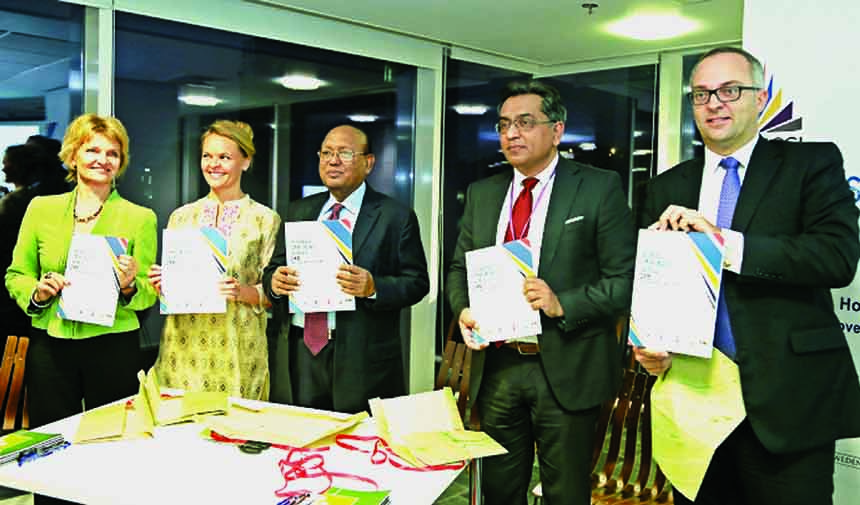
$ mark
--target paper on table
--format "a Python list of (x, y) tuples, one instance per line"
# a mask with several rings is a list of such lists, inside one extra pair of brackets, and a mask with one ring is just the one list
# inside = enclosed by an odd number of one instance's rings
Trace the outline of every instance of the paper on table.
[(112, 404), (94, 409), (85, 411), (82, 416), (74, 439), (74, 443), (87, 443), (149, 438), (153, 437), (153, 422), (143, 394), (143, 383), (130, 409), (125, 402)]
[(354, 415), (334, 413), (319, 413), (291, 406), (268, 407), (258, 410), (251, 410), (235, 405), (230, 407), (227, 415), (208, 418), (204, 424), (206, 428), (228, 438), (259, 441), (289, 445), (295, 447), (306, 447), (321, 439), (346, 430), (356, 425), (368, 417), (366, 411)]
[(219, 283), (225, 277), (228, 252), (227, 240), (219, 229), (209, 227), (172, 230), (167, 228), (163, 232), (163, 251), (162, 278), (160, 302), (160, 314), (202, 313), (226, 313), (226, 299), (219, 291)]
[(119, 273), (118, 256), (126, 254), (129, 242), (122, 238), (74, 233), (67, 256), (66, 268), (63, 275), (68, 283), (61, 292), (58, 308), (58, 316), (64, 319), (106, 326), (113, 326), (119, 293), (118, 277)]
[(414, 466), (438, 465), (474, 458), (507, 453), (504, 448), (483, 432), (465, 432), (451, 389), (446, 387), (440, 390), (386, 399), (373, 398), (369, 401), (371, 412), (376, 422), (381, 437), (389, 443), (396, 454)]
[(720, 290), (724, 249), (723, 237), (719, 235), (694, 232), (688, 233), (648, 230), (639, 230), (630, 321), (629, 339), (632, 344), (658, 351), (667, 351), (706, 358), (711, 356), (715, 326), (717, 302)]
[(355, 310), (355, 298), (343, 292), (336, 279), (339, 267), (344, 264), (352, 264), (352, 232), (345, 222), (336, 220), (285, 222), (285, 240), (287, 264), (298, 269), (301, 282), (299, 289), (290, 295), (290, 313), (349, 311)]
[(523, 294), (524, 278), (536, 276), (533, 266), (533, 257), (531, 247), (527, 241), (517, 240), (500, 245), (469, 251), (466, 255), (468, 290), (471, 314), (477, 323), (481, 338), (487, 341), (496, 341), (519, 337), (533, 336), (541, 333), (540, 312), (533, 309)]
[(737, 365), (715, 348), (711, 360), (680, 355), (674, 355), (670, 370), (655, 382), (651, 394), (652, 422), (652, 434), (654, 457), (669, 480), (688, 498), (695, 499), (711, 459), (716, 449), (742, 421), (746, 415), (742, 397), (740, 378)]
[(166, 425), (194, 421), (198, 416), (223, 414), (227, 412), (229, 403), (227, 393), (217, 392), (185, 391), (182, 395), (169, 398), (162, 398), (154, 368), (144, 375), (143, 371), (138, 371), (138, 378), (142, 386), (144, 404), (148, 405), (156, 425)]

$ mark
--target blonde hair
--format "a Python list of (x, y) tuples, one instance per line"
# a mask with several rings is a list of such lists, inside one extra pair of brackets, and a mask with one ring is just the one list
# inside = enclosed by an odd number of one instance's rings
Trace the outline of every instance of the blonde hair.
[(249, 124), (240, 121), (224, 120), (217, 120), (208, 127), (201, 137), (201, 150), (207, 137), (211, 135), (216, 135), (227, 138), (235, 142), (242, 154), (247, 158), (252, 158), (256, 152), (253, 141), (253, 131)]
[(87, 142), (96, 134), (101, 134), (120, 145), (120, 164), (117, 177), (121, 176), (127, 167), (129, 160), (129, 139), (126, 129), (118, 119), (110, 116), (102, 116), (92, 113), (88, 113), (77, 117), (67, 127), (59, 154), (59, 158), (66, 164), (68, 171), (67, 180), (73, 182), (77, 180), (77, 168), (75, 164), (75, 158), (80, 147)]

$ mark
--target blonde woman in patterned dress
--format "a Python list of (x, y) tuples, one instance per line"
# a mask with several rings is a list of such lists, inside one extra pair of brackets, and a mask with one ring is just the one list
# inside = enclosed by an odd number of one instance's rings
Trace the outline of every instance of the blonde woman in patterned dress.
[[(274, 211), (252, 200), (241, 188), (241, 176), (250, 167), (255, 151), (251, 126), (241, 122), (220, 120), (212, 124), (202, 136), (201, 170), (211, 192), (206, 197), (180, 207), (171, 214), (168, 224), (169, 229), (208, 226), (218, 228), (227, 238), (229, 253), (227, 268), (228, 277), (222, 284), (222, 292), (227, 298), (227, 311), (223, 314), (184, 314), (167, 316), (155, 369), (162, 386), (198, 391), (223, 391), (233, 396), (266, 400), (269, 394), (269, 377), (266, 332), (266, 309), (270, 304), (261, 287), (262, 271), (271, 258), (281, 220)], [(160, 292), (161, 270), (160, 265), (153, 265), (148, 273), (151, 284)]]

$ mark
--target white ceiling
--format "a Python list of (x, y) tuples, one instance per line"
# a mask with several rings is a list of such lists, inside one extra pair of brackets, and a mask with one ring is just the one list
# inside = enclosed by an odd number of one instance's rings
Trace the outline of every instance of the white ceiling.
[[(540, 65), (556, 65), (635, 55), (710, 44), (736, 42), (741, 40), (743, 0), (590, 0), (600, 5), (590, 14), (581, 6), (585, 0), (377, 0), (350, 1), (337, 0), (251, 0), (386, 30)], [(639, 41), (621, 38), (605, 31), (605, 25), (638, 11), (676, 12), (701, 23), (700, 29), (685, 36), (663, 41)]]

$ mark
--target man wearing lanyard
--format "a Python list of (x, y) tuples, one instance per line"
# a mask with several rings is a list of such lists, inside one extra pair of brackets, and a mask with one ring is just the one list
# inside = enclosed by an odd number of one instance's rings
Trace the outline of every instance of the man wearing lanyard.
[(421, 300), (429, 292), (429, 278), (417, 218), (413, 210), (370, 187), (365, 181), (375, 162), (366, 133), (352, 126), (338, 126), (327, 134), (318, 153), (320, 178), (329, 191), (291, 203), (286, 221), (339, 219), (352, 230), (353, 264), (341, 266), (337, 278), (343, 292), (356, 297), (356, 310), (333, 313), (288, 314), (288, 295), (302, 283), (301, 271), (286, 265), (284, 235), (281, 229), (272, 260), (264, 271), (263, 284), (275, 308), (277, 321), (284, 325), (275, 345), (270, 399), (275, 402), (352, 413), (367, 409), (370, 398), (399, 396), (406, 393), (401, 347), (400, 312)]
[[(510, 83), (503, 93), (497, 126), (502, 149), (513, 170), (475, 182), (469, 187), (460, 232), (447, 280), (447, 294), (466, 344), (474, 350), (470, 390), (483, 429), (510, 452), (484, 460), (484, 504), (525, 504), (536, 447), (544, 496), (548, 503), (588, 504), (590, 495), (590, 465), (599, 405), (616, 394), (621, 372), (616, 320), (629, 308), (635, 252), (635, 229), (618, 174), (560, 158), (557, 149), (563, 135), (566, 110), (556, 89), (534, 81), (526, 83)], [(521, 238), (531, 242), (537, 276), (523, 281), (523, 294), (534, 310), (541, 312), (542, 334), (489, 346), (474, 335), (481, 330), (470, 314), (465, 257), (466, 252)]]
[[(732, 47), (712, 49), (701, 58), (692, 72), (690, 97), (696, 122), (706, 148), (704, 159), (687, 160), (651, 181), (645, 198), (642, 225), (664, 230), (720, 232), (726, 240), (726, 250), (714, 342), (716, 349), (737, 364), (746, 417), (716, 449), (696, 496), (684, 496), (675, 489), (675, 504), (800, 505), (832, 503), (835, 439), (860, 436), (860, 386), (844, 334), (834, 312), (830, 289), (847, 285), (853, 280), (859, 256), (857, 209), (846, 181), (839, 149), (831, 143), (770, 141), (758, 135), (758, 116), (768, 99), (761, 62), (745, 51)], [(671, 354), (636, 348), (636, 358), (654, 375), (663, 375), (672, 365)], [(698, 405), (684, 405), (680, 408), (699, 409)]]

